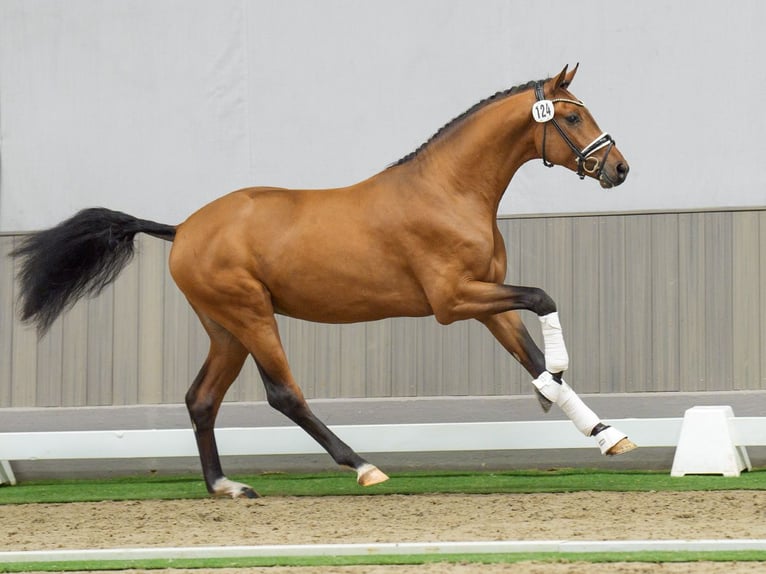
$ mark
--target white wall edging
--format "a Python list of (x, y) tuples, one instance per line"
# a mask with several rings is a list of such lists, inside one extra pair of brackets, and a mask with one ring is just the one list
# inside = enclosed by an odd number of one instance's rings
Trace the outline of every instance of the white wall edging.
[[(330, 427), (343, 440), (351, 444), (359, 452), (435, 452), (477, 450), (514, 450), (593, 447), (593, 441), (577, 432), (570, 421), (515, 421), (499, 422), (351, 425), (336, 425)], [(198, 456), (192, 429), (147, 430), (116, 430), (25, 432), (0, 433), (0, 460), (26, 460), (171, 457)], [(215, 430), (220, 455), (257, 455), (314, 454), (325, 451), (298, 426), (282, 427), (222, 428)], [(617, 426), (643, 446), (675, 446), (680, 432), (682, 418), (660, 418), (656, 419), (624, 419), (605, 422)]]
[(425, 542), (282, 545), (118, 548), (27, 551), (0, 551), (0, 561), (4, 564), (38, 562), (106, 561), (201, 559), (220, 558), (255, 558), (301, 556), (338, 556), (448, 554), (570, 553), (665, 551), (677, 552), (682, 551), (706, 552), (729, 551), (766, 551), (766, 539), (703, 539), (699, 540), (622, 540), (600, 541), (578, 540), (490, 541)]
[[(430, 452), (594, 448), (593, 439), (582, 436), (569, 421), (513, 421), (499, 422), (352, 425), (337, 425), (331, 427), (339, 437), (353, 446), (360, 453), (390, 452)], [(162, 429), (158, 430), (122, 430), (23, 432), (0, 433), (0, 461), (4, 462), (0, 482), (13, 482), (13, 474), (7, 461), (75, 459), (197, 457), (196, 443), (191, 429)], [(299, 427), (261, 427), (257, 428), (222, 428), (215, 431), (221, 456), (237, 456), (317, 454), (324, 451)], [(605, 420), (624, 432), (641, 447), (676, 447), (681, 432), (682, 418), (627, 419)], [(766, 445), (766, 417), (740, 417), (732, 420), (741, 446)]]

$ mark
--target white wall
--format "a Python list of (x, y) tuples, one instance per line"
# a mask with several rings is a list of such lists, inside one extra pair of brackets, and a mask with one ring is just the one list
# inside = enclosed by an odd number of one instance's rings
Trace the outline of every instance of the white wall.
[(207, 201), (238, 187), (261, 184), (301, 187), (324, 187), (349, 184), (369, 176), (417, 147), (442, 125), (485, 96), (518, 83), (555, 74), (565, 64), (582, 63), (572, 90), (587, 103), (603, 128), (611, 132), (633, 167), (628, 183), (611, 193), (562, 169), (545, 170), (538, 161), (523, 167), (511, 185), (500, 210), (507, 214), (766, 206), (766, 173), (760, 168), (766, 135), (766, 116), (759, 110), (766, 88), (761, 27), (766, 17), (766, 2), (759, 0), (720, 1), (498, 0), (257, 1), (151, 0), (1, 0), (0, 5), (0, 231), (21, 231), (50, 225), (84, 206), (103, 205), (169, 223), (178, 222)]

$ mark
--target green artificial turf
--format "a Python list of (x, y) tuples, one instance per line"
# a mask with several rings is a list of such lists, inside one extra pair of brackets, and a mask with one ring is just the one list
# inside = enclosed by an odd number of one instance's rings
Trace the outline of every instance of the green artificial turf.
[(205, 568), (239, 568), (273, 566), (333, 566), (356, 565), (404, 565), (434, 563), (515, 563), (527, 561), (546, 562), (586, 562), (590, 563), (643, 562), (649, 563), (713, 561), (718, 562), (739, 562), (766, 561), (766, 552), (742, 551), (699, 552), (664, 552), (565, 553), (521, 553), (501, 554), (405, 555), (273, 557), (199, 559), (100, 561), (42, 562), (0, 564), (0, 572), (56, 572), (69, 571), (184, 568), (192, 569)]
[[(766, 469), (759, 469), (734, 478), (715, 476), (689, 476), (673, 479), (667, 472), (589, 470), (585, 469), (558, 469), (545, 471), (461, 472), (414, 472), (392, 473), (390, 482), (363, 489), (356, 484), (354, 473), (272, 474), (233, 477), (250, 484), (263, 496), (317, 496), (439, 493), (524, 493), (588, 491), (664, 491), (766, 490)], [(430, 562), (507, 563), (526, 561), (617, 562), (766, 561), (766, 551), (681, 552), (590, 553), (523, 553), (501, 554), (411, 555), (272, 557), (213, 559), (58, 562), (0, 564), (0, 572), (103, 570), (179, 568), (209, 568), (289, 565), (302, 566), (385, 564), (418, 564)], [(200, 477), (166, 477), (153, 475), (117, 479), (36, 481), (0, 488), (0, 504), (38, 503), (115, 500), (170, 499), (191, 499), (208, 497)]]
[[(766, 468), (744, 473), (739, 477), (703, 476), (670, 477), (667, 472), (633, 471), (611, 471), (580, 469), (558, 469), (545, 471), (459, 472), (412, 472), (392, 473), (390, 481), (371, 487), (364, 488), (356, 485), (354, 473), (284, 474), (271, 474), (231, 477), (249, 484), (262, 496), (313, 496), (448, 493), (514, 493), (594, 491), (649, 491), (766, 490)], [(154, 475), (115, 479), (35, 481), (0, 488), (0, 504), (158, 499), (191, 499), (208, 497), (203, 481), (198, 477), (166, 477)]]

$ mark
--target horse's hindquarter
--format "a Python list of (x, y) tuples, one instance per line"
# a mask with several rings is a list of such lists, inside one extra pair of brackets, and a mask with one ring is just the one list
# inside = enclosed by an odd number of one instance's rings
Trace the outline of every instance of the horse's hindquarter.
[(251, 189), (229, 194), (202, 208), (179, 227), (171, 258), (171, 269), (176, 282), (194, 305), (196, 299), (211, 299), (230, 293), (232, 301), (247, 299), (245, 291), (259, 283), (267, 288), (276, 312), (312, 321), (338, 323), (374, 320), (390, 316), (420, 316), (432, 313), (427, 300), (409, 265), (405, 220), (398, 211), (400, 207), (386, 201), (382, 206), (372, 191), (356, 187), (331, 190), (311, 190)]

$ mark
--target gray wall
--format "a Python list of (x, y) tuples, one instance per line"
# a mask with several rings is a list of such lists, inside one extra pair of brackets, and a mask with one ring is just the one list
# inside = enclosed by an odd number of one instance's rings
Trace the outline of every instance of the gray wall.
[[(766, 210), (731, 211), (504, 218), (499, 221), (509, 250), (508, 283), (542, 286), (557, 300), (572, 358), (567, 380), (583, 393), (672, 391), (766, 390), (766, 320)], [(116, 283), (96, 299), (82, 302), (56, 323), (42, 341), (15, 318), (12, 262), (5, 256), (18, 237), (5, 234), (0, 239), (0, 406), (59, 406), (179, 403), (207, 353), (207, 340), (194, 315), (166, 271), (169, 244), (149, 238), (140, 239), (139, 255)], [(529, 378), (476, 321), (441, 327), (432, 319), (399, 319), (347, 326), (319, 325), (281, 318), (280, 329), (296, 377), (309, 397), (378, 397), (452, 395), (529, 395)], [(226, 398), (239, 401), (260, 400), (265, 396), (251, 361)], [(524, 315), (535, 337), (540, 334), (535, 317)]]
[(51, 226), (85, 206), (102, 205), (166, 223), (178, 223), (198, 207), (235, 188), (247, 186), (326, 187), (350, 184), (370, 176), (415, 148), (450, 119), (497, 90), (558, 72), (566, 64), (582, 63), (572, 90), (587, 103), (602, 127), (612, 133), (633, 167), (627, 186), (607, 194), (591, 181), (582, 183), (564, 169), (546, 170), (536, 161), (520, 169), (500, 207), (503, 214), (602, 212), (766, 206), (766, 170), (761, 169), (766, 117), (757, 107), (766, 85), (763, 62), (766, 3), (761, 0), (670, 2), (659, 0), (481, 0), (321, 0), (120, 0), (1, 0), (0, 5), (0, 231), (17, 232)]

